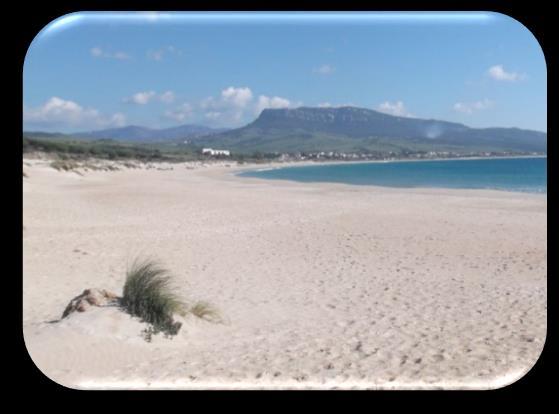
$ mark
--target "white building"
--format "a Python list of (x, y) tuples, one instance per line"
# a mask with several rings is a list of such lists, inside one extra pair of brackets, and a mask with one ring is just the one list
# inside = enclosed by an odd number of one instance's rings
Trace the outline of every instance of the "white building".
[(203, 148), (202, 150), (202, 154), (211, 155), (219, 155), (230, 156), (230, 151), (228, 150), (217, 150), (210, 148)]

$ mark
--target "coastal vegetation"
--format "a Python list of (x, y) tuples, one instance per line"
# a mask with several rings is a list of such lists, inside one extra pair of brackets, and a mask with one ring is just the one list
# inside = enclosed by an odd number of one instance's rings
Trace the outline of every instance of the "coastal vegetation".
[[(269, 153), (257, 151), (233, 153), (229, 156), (218, 155), (212, 156), (202, 154), (201, 147), (171, 142), (147, 143), (135, 143), (121, 142), (108, 139), (102, 139), (90, 141), (85, 140), (71, 139), (57, 135), (53, 137), (36, 136), (32, 137), (23, 135), (22, 151), (24, 155), (39, 153), (46, 154), (55, 159), (51, 167), (67, 171), (74, 170), (80, 166), (77, 162), (84, 163), (91, 159), (96, 159), (112, 161), (123, 161), (126, 168), (137, 168), (135, 164), (128, 162), (132, 160), (143, 163), (158, 162), (168, 162), (173, 163), (193, 161), (228, 160), (240, 162), (252, 162), (256, 163), (269, 161), (279, 157), (279, 153)], [(95, 169), (91, 164), (89, 169)]]
[(173, 290), (173, 281), (169, 271), (160, 265), (157, 261), (150, 259), (136, 259), (127, 271), (126, 279), (120, 304), (125, 311), (134, 316), (138, 317), (151, 325), (144, 332), (146, 340), (151, 341), (152, 334), (162, 333), (168, 337), (176, 335), (182, 326), (181, 322), (174, 321), (174, 314), (184, 317), (189, 314), (209, 322), (219, 323), (223, 321), (219, 311), (211, 303), (204, 301), (197, 301), (193, 305), (189, 305), (181, 299)]
[(93, 307), (114, 306), (148, 324), (142, 333), (147, 342), (151, 342), (154, 334), (163, 333), (167, 338), (171, 338), (178, 333), (182, 325), (181, 321), (175, 321), (176, 316), (186, 317), (188, 314), (208, 322), (219, 323), (223, 322), (220, 312), (209, 302), (199, 301), (189, 305), (176, 294), (173, 279), (169, 271), (156, 261), (152, 259), (136, 259), (127, 270), (122, 297), (104, 289), (94, 288), (88, 288), (71, 300), (64, 310), (60, 319), (51, 322), (58, 322), (76, 312), (84, 312)]
[(134, 159), (146, 161), (162, 160), (163, 156), (159, 149), (136, 145), (128, 145), (114, 142), (110, 140), (82, 141), (77, 141), (46, 139), (37, 139), (24, 136), (22, 147), (23, 153), (41, 152), (54, 155), (61, 160), (95, 158), (111, 160), (124, 159)]
[(73, 171), (79, 174), (78, 167), (79, 169), (80, 165), (74, 161), (70, 160), (62, 160), (58, 159), (58, 160), (51, 161), (50, 166), (58, 171)]
[(221, 316), (218, 310), (211, 304), (207, 302), (203, 301), (198, 301), (190, 308), (189, 312), (198, 318), (213, 322), (221, 322), (222, 320)]
[(150, 333), (162, 332), (169, 336), (177, 334), (181, 326), (181, 322), (174, 322), (173, 314), (186, 315), (186, 304), (173, 292), (171, 284), (172, 280), (167, 270), (153, 260), (136, 260), (127, 272), (121, 304), (127, 312), (152, 325), (153, 329)]

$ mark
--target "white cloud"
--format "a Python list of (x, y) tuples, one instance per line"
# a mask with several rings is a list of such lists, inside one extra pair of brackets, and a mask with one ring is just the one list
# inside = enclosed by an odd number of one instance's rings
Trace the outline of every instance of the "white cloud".
[(124, 98), (123, 101), (127, 103), (130, 103), (140, 105), (145, 105), (151, 101), (155, 96), (156, 98), (156, 93), (153, 91), (146, 91), (144, 92), (140, 92), (136, 93), (130, 97)]
[(159, 98), (160, 100), (165, 103), (170, 103), (174, 102), (175, 98), (175, 94), (171, 91), (167, 91), (163, 93), (159, 96)]
[(113, 52), (109, 52), (105, 50), (104, 50), (100, 47), (94, 47), (90, 49), (90, 54), (95, 58), (106, 58), (120, 60), (127, 60), (132, 58), (126, 53), (121, 51)]
[(204, 98), (195, 103), (185, 103), (182, 108), (180, 107), (172, 111), (165, 112), (164, 117), (180, 122), (186, 119), (199, 120), (218, 126), (237, 126), (250, 121), (255, 115), (259, 115), (262, 110), (266, 108), (289, 108), (301, 105), (301, 102), (294, 102), (284, 97), (260, 95), (256, 100), (252, 90), (248, 87), (239, 87), (231, 86), (221, 90), (218, 94)]
[(488, 69), (488, 73), (490, 77), (496, 80), (501, 81), (505, 81), (514, 82), (525, 78), (526, 75), (515, 72), (507, 72), (503, 67), (503, 65), (494, 65)]
[(246, 112), (250, 108), (253, 98), (253, 94), (250, 88), (246, 87), (235, 87), (231, 86), (221, 91), (219, 97), (210, 96), (204, 99), (199, 103), (199, 107), (205, 111), (204, 117), (213, 121), (218, 121), (223, 124), (232, 123), (236, 124), (240, 123)]
[(98, 47), (93, 47), (95, 48), (90, 49), (90, 52), (92, 56), (97, 57), (102, 57), (103, 55), (103, 51), (102, 49)]
[(129, 97), (123, 98), (123, 102), (128, 103), (140, 105), (145, 105), (154, 100), (158, 100), (166, 104), (174, 103), (175, 99), (175, 95), (173, 91), (167, 91), (159, 94), (154, 91), (145, 91), (141, 92), (138, 92)]
[(334, 73), (335, 72), (335, 68), (332, 66), (328, 64), (324, 64), (316, 68), (313, 69), (313, 73), (317, 73), (321, 75), (329, 75)]
[(217, 107), (217, 105), (215, 99), (211, 96), (206, 98), (205, 98), (200, 102), (200, 106), (202, 109), (213, 108)]
[(328, 102), (321, 102), (323, 103), (319, 103), (318, 106), (320, 108), (330, 108), (334, 106)]
[(473, 112), (488, 109), (494, 106), (494, 102), (488, 99), (483, 100), (469, 103), (462, 102), (458, 102), (453, 105), (454, 111), (467, 114), (472, 114)]
[(169, 54), (181, 56), (184, 53), (179, 49), (174, 46), (170, 45), (158, 49), (156, 50), (148, 50), (146, 53), (147, 57), (152, 60), (159, 61), (163, 60), (164, 57)]
[(258, 115), (265, 109), (268, 108), (276, 109), (281, 108), (289, 108), (293, 104), (287, 99), (275, 96), (273, 97), (268, 97), (264, 95), (260, 95), (257, 102), (255, 106), (255, 114)]
[(148, 51), (147, 53), (147, 57), (150, 59), (158, 61), (162, 60), (164, 52), (160, 50), (156, 50), (158, 51)]
[(407, 111), (403, 102), (399, 101), (393, 103), (386, 101), (377, 106), (377, 110), (384, 113), (396, 116), (405, 117), (414, 117), (414, 115)]
[(221, 95), (222, 101), (227, 104), (240, 108), (243, 108), (252, 100), (253, 96), (252, 91), (247, 87), (236, 88), (234, 87), (230, 87), (222, 90)]
[(165, 112), (165, 117), (172, 119), (178, 122), (183, 122), (193, 116), (193, 108), (191, 104), (187, 103), (184, 103), (178, 107), (174, 110)]
[(123, 126), (126, 124), (126, 117), (124, 114), (120, 113), (115, 113), (111, 118), (111, 124), (118, 127)]
[(78, 128), (95, 128), (117, 126), (123, 126), (126, 122), (126, 118), (124, 114), (118, 113), (108, 116), (102, 114), (97, 110), (93, 108), (85, 108), (73, 101), (64, 99), (57, 97), (50, 97), (44, 104), (34, 108), (24, 107), (23, 115), (24, 121), (28, 126), (43, 128), (67, 128), (71, 127)]
[(113, 58), (119, 60), (125, 60), (130, 59), (130, 56), (127, 54), (123, 52), (116, 52), (112, 54), (112, 56)]

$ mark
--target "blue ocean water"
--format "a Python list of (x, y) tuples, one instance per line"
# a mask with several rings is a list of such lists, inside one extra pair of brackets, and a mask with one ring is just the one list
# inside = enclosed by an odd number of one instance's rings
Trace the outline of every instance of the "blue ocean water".
[(547, 157), (537, 158), (501, 158), (406, 161), (328, 164), (304, 166), (298, 166), (261, 170), (251, 170), (240, 173), (241, 176), (309, 182), (329, 182), (362, 185), (372, 185), (394, 187), (420, 187), (474, 189), (490, 189), (538, 193), (547, 193)]

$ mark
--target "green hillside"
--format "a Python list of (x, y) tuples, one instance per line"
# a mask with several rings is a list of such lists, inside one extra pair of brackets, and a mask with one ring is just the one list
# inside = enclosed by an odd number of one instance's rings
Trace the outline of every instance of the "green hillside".
[(258, 151), (290, 153), (303, 151), (308, 152), (330, 151), (347, 152), (366, 152), (439, 151), (469, 152), (476, 151), (499, 152), (509, 151), (518, 152), (546, 152), (547, 136), (544, 132), (523, 130), (512, 128), (498, 128), (476, 129), (459, 124), (442, 121), (397, 117), (362, 108), (343, 107), (332, 108), (265, 109), (253, 123), (244, 127), (200, 139), (197, 143), (244, 152)]

